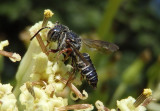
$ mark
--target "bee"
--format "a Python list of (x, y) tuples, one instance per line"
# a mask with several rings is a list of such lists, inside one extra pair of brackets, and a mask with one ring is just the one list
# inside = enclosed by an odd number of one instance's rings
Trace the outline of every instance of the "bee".
[(68, 27), (57, 22), (56, 22), (54, 27), (52, 28), (48, 27), (44, 27), (39, 30), (31, 39), (31, 40), (42, 30), (46, 28), (50, 29), (47, 35), (47, 41), (48, 43), (53, 42), (57, 42), (58, 44), (57, 49), (51, 49), (52, 52), (59, 52), (59, 54), (64, 54), (64, 52), (67, 56), (65, 58), (66, 60), (69, 56), (72, 60), (72, 66), (74, 66), (81, 72), (82, 76), (82, 77), (86, 78), (87, 82), (94, 88), (98, 87), (97, 86), (98, 78), (96, 70), (90, 58), (89, 54), (85, 53), (80, 53), (80, 49), (82, 45), (82, 42), (87, 46), (90, 48), (93, 48), (99, 51), (104, 52), (113, 52), (118, 50), (119, 48), (118, 46), (112, 43), (107, 42), (99, 40), (83, 39), (74, 32), (68, 28)]
[(87, 82), (88, 80), (88, 84), (89, 84), (94, 88), (96, 88), (97, 87), (98, 77), (96, 70), (93, 64), (92, 63), (91, 59), (90, 58), (89, 54), (85, 53), (82, 53), (82, 56), (89, 62), (88, 66), (84, 61), (83, 63), (82, 59), (78, 58), (77, 63), (76, 64), (78, 68), (81, 72), (83, 78), (86, 78)]

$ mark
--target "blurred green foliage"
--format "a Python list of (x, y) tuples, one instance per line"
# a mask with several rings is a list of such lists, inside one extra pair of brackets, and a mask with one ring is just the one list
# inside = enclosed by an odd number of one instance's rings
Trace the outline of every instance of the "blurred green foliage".
[[(160, 54), (160, 12), (158, 11), (160, 6), (160, 0), (100, 0), (102, 1), (95, 0), (82, 0), (78, 1), (72, 0), (49, 0), (45, 1), (33, 0), (7, 0), (5, 1), (1, 1), (0, 6), (0, 36), (4, 39), (8, 39), (11, 44), (7, 50), (12, 51), (16, 51), (23, 55), (26, 50), (25, 46), (19, 38), (19, 34), (28, 26), (32, 25), (37, 22), (43, 19), (43, 9), (51, 9), (55, 14), (50, 21), (59, 21), (64, 24), (68, 26), (72, 30), (79, 34), (83, 34), (89, 38), (105, 40), (115, 42), (120, 48), (119, 52), (114, 54), (106, 55), (99, 53), (97, 53), (87, 49), (83, 49), (82, 52), (88, 52), (90, 55), (97, 70), (99, 77), (98, 87), (95, 91), (87, 85), (84, 81), (81, 89), (86, 89), (89, 93), (89, 98), (86, 102), (95, 104), (93, 103), (98, 99), (103, 101), (105, 105), (110, 107), (115, 105), (117, 99), (128, 97), (130, 95), (136, 98), (141, 92), (145, 88), (149, 86), (154, 90), (160, 82), (159, 71), (159, 66), (160, 62), (158, 58)], [(5, 82), (11, 79), (12, 76), (5, 76), (11, 74), (15, 74), (18, 64), (15, 64), (13, 70), (6, 71), (5, 68), (3, 69), (2, 82), (6, 83)], [(9, 62), (5, 58), (5, 67), (11, 67)], [(143, 57), (141, 56), (146, 48), (148, 52)], [(146, 58), (148, 57), (147, 62), (143, 59)], [(159, 100), (160, 98), (154, 98)], [(77, 102), (83, 102), (82, 100)], [(95, 34), (97, 36), (92, 36)]]

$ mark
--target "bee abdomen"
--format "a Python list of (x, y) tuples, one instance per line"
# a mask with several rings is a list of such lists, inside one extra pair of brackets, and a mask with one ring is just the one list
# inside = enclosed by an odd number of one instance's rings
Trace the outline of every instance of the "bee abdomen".
[(81, 60), (77, 63), (77, 65), (79, 69), (80, 70), (83, 77), (86, 78), (87, 82), (93, 87), (96, 88), (97, 86), (98, 78), (96, 70), (93, 65), (91, 60), (89, 54), (85, 53), (82, 53), (83, 57), (91, 64), (87, 65)]

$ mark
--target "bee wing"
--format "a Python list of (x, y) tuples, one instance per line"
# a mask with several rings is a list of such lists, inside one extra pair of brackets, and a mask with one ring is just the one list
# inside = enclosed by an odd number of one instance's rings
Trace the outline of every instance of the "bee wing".
[(82, 61), (86, 63), (86, 65), (89, 65), (90, 64), (83, 56), (79, 51), (80, 50), (77, 50), (75, 46), (72, 44), (71, 45), (68, 41), (68, 43), (73, 49), (76, 54)]
[(113, 52), (117, 51), (119, 48), (118, 46), (113, 43), (112, 43), (105, 41), (98, 40), (86, 39), (82, 39), (82, 42), (87, 46), (90, 48), (92, 48), (104, 53)]

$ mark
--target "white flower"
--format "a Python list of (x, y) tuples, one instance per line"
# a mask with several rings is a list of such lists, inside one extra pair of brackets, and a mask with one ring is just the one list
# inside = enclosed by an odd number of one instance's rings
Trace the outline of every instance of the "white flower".
[(1, 41), (0, 44), (0, 50), (3, 50), (4, 47), (9, 45), (9, 44), (8, 40), (4, 40), (6, 41)]
[[(20, 98), (21, 104), (25, 106), (25, 111), (54, 111), (55, 108), (64, 106), (68, 105), (68, 100), (64, 98), (60, 97), (56, 97), (56, 94), (55, 96), (53, 85), (52, 87), (49, 85), (45, 86), (45, 88), (43, 88), (39, 86), (34, 86), (32, 87), (34, 91), (35, 95), (35, 97), (33, 97), (33, 95), (29, 91), (26, 86), (26, 84), (24, 84), (20, 89), (22, 92), (20, 96)], [(53, 95), (51, 95), (52, 93), (53, 90)], [(49, 91), (48, 89), (50, 89), (50, 93)]]
[(0, 107), (0, 111), (18, 111), (16, 104), (16, 100), (17, 101), (13, 93), (11, 92), (13, 87), (9, 84), (4, 84), (3, 86), (0, 82), (0, 105), (1, 103)]
[(120, 100), (121, 101), (117, 101), (117, 107), (122, 111), (146, 111), (146, 108), (145, 107), (140, 105), (137, 107), (134, 106), (134, 102), (136, 101), (133, 97), (129, 96), (128, 98)]

